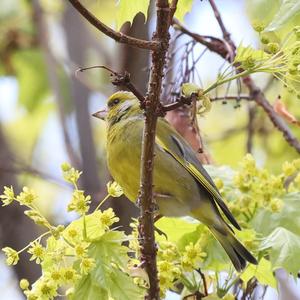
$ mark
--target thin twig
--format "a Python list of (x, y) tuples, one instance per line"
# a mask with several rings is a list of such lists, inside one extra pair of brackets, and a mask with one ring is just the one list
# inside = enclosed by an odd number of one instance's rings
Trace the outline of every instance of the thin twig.
[(248, 117), (247, 134), (247, 138), (246, 149), (247, 153), (252, 153), (253, 149), (253, 140), (255, 132), (255, 118), (257, 111), (257, 106), (252, 106), (249, 102), (248, 107)]
[(97, 66), (86, 67), (77, 69), (75, 72), (75, 76), (78, 77), (78, 73), (81, 72), (88, 70), (97, 68), (101, 68), (106, 70), (109, 71), (112, 78), (111, 79), (112, 84), (116, 85), (117, 86), (123, 86), (127, 88), (138, 98), (141, 103), (141, 106), (143, 106), (145, 101), (145, 99), (141, 92), (138, 91), (138, 90), (130, 80), (130, 75), (126, 70), (124, 73), (120, 73), (115, 71), (108, 67), (103, 65), (95, 65)]
[(263, 109), (268, 116), (270, 120), (273, 124), (283, 135), (283, 136), (290, 146), (291, 146), (296, 149), (297, 152), (300, 153), (300, 142), (294, 135), (288, 126), (280, 116), (275, 112), (273, 107), (265, 97), (263, 93), (256, 85), (250, 76), (243, 79), (244, 84), (246, 85), (250, 93), (250, 94), (257, 104), (258, 105), (263, 108)]
[(135, 38), (114, 30), (108, 26), (103, 23), (97, 18), (84, 6), (77, 0), (68, 0), (71, 4), (88, 22), (94, 26), (100, 31), (111, 38), (120, 43), (124, 43), (135, 47), (145, 49), (157, 51), (159, 47), (159, 44), (155, 41), (148, 41), (140, 39)]
[(172, 21), (173, 18), (177, 9), (177, 6), (178, 0), (172, 0), (171, 4), (170, 5), (169, 23), (169, 27), (171, 25)]
[(200, 275), (202, 279), (204, 290), (204, 296), (206, 297), (208, 295), (208, 291), (206, 279), (204, 274), (199, 268), (198, 272)]
[(192, 100), (196, 99), (196, 94), (193, 93), (190, 97), (187, 97), (181, 96), (179, 100), (173, 103), (168, 104), (163, 106), (162, 108), (164, 112), (165, 112), (169, 111), (174, 110), (184, 105), (189, 105), (194, 101)]
[(231, 43), (230, 34), (226, 29), (225, 25), (224, 24), (218, 9), (217, 8), (216, 4), (215, 4), (214, 0), (209, 0), (211, 6), (214, 12), (216, 18), (221, 29), (223, 36), (223, 37), (226, 41)]
[(211, 51), (216, 53), (220, 55), (222, 58), (227, 59), (228, 55), (228, 48), (222, 40), (215, 37), (207, 36), (205, 36), (192, 32), (180, 23), (177, 19), (173, 18), (173, 22), (172, 23), (175, 29), (180, 31), (191, 37), (196, 41), (201, 44), (205, 46)]
[[(258, 88), (251, 77), (248, 75), (243, 78), (243, 82), (248, 89), (249, 93), (249, 97), (255, 101), (257, 105), (261, 106), (266, 113), (273, 124), (283, 135), (283, 136), (290, 146), (296, 149), (297, 152), (300, 153), (300, 142), (294, 135), (290, 129), (284, 121), (277, 114), (274, 110), (272, 106), (266, 98), (262, 90)], [(177, 21), (173, 19), (173, 24), (177, 29), (186, 34), (192, 37), (196, 41), (202, 44), (212, 51), (219, 55), (223, 58), (232, 63), (232, 58), (230, 54), (234, 49), (229, 50), (227, 46), (224, 43), (224, 41), (216, 39), (209, 41), (203, 36), (199, 35), (188, 30)], [(228, 44), (235, 48), (235, 46), (233, 42), (228, 35)], [(237, 72), (242, 72), (241, 68), (237, 65), (234, 67), (238, 68)], [(219, 19), (221, 16), (219, 13)]]
[(252, 101), (251, 97), (248, 95), (228, 95), (228, 96), (212, 97), (209, 99), (213, 102), (223, 100), (221, 101), (226, 100), (240, 100), (244, 99), (242, 100)]

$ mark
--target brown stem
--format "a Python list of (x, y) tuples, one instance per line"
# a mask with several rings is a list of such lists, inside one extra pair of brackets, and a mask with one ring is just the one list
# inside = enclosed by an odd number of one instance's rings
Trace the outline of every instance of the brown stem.
[(297, 152), (300, 153), (300, 144), (299, 140), (295, 137), (288, 126), (280, 116), (275, 112), (273, 107), (265, 97), (265, 96), (261, 90), (257, 87), (251, 77), (247, 77), (243, 79), (244, 84), (246, 85), (249, 91), (257, 105), (259, 105), (265, 112), (268, 116), (270, 120), (273, 124), (283, 135), (283, 136), (290, 146), (291, 146), (296, 149)]
[(186, 104), (189, 105), (191, 104), (193, 100), (196, 100), (196, 95), (194, 94), (192, 94), (191, 97), (187, 97), (181, 96), (179, 100), (173, 103), (167, 104), (162, 107), (163, 111), (165, 112), (169, 111), (174, 110)]
[(189, 36), (193, 38), (195, 41), (200, 43), (205, 46), (211, 51), (216, 53), (220, 55), (222, 58), (227, 59), (228, 55), (228, 48), (222, 40), (214, 37), (200, 35), (196, 33), (192, 32), (184, 26), (177, 20), (173, 17), (173, 25), (176, 29)]
[(177, 9), (177, 6), (178, 0), (172, 0), (171, 4), (170, 5), (169, 23), (169, 27), (171, 25), (172, 21), (173, 18)]
[(212, 97), (209, 99), (213, 102), (215, 101), (226, 100), (224, 101), (229, 100), (245, 100), (249, 101), (254, 100), (248, 95), (231, 95), (227, 96), (213, 97)]
[(116, 41), (120, 43), (123, 43), (139, 48), (151, 50), (157, 50), (159, 45), (156, 41), (148, 41), (140, 39), (135, 38), (114, 30), (103, 23), (98, 19), (84, 6), (77, 0), (68, 0), (71, 4), (88, 22), (94, 26), (103, 33)]
[(130, 80), (130, 74), (126, 71), (123, 73), (119, 73), (106, 66), (102, 65), (95, 65), (97, 66), (86, 67), (77, 69), (75, 72), (75, 76), (77, 77), (78, 72), (82, 72), (88, 70), (97, 68), (101, 68), (106, 70), (109, 71), (112, 78), (111, 79), (112, 84), (116, 86), (122, 86), (127, 88), (138, 98), (141, 103), (142, 107), (144, 105), (145, 99), (141, 92), (140, 92)]
[(253, 149), (253, 140), (255, 132), (255, 118), (257, 110), (255, 109), (258, 107), (250, 105), (250, 102), (248, 105), (248, 116), (247, 135), (247, 140), (246, 149), (247, 153), (252, 153)]
[(219, 11), (214, 1), (215, 0), (209, 0), (211, 6), (214, 12), (216, 18), (221, 29), (223, 36), (223, 37), (226, 41), (230, 43), (232, 42), (230, 38), (230, 33), (227, 31), (222, 19)]
[(152, 40), (158, 42), (161, 46), (158, 51), (152, 52), (152, 61), (147, 95), (145, 101), (145, 123), (143, 135), (142, 160), (140, 186), (140, 195), (139, 199), (140, 207), (140, 216), (139, 220), (140, 224), (141, 246), (142, 262), (144, 262), (150, 285), (146, 299), (159, 299), (159, 287), (156, 260), (156, 248), (154, 232), (154, 218), (153, 214), (156, 206), (153, 196), (153, 178), (154, 156), (154, 149), (156, 126), (158, 115), (158, 108), (161, 106), (160, 101), (160, 97), (163, 74), (163, 70), (165, 62), (165, 58), (168, 47), (169, 39), (169, 35), (168, 31), (169, 25), (168, 21), (170, 12), (168, 0), (156, 0), (156, 7), (157, 19), (156, 28)]

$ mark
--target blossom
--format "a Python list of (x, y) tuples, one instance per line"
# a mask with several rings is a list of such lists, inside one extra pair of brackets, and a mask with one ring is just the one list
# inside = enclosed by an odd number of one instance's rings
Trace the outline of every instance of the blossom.
[(82, 173), (83, 172), (80, 172), (74, 168), (73, 168), (67, 163), (63, 163), (61, 166), (61, 168), (63, 172), (63, 178), (68, 182), (73, 183), (71, 184), (76, 185), (77, 182), (79, 178)]
[(89, 211), (89, 205), (91, 201), (91, 197), (89, 195), (87, 196), (84, 195), (84, 191), (82, 190), (78, 190), (76, 189), (73, 193), (71, 201), (68, 206), (68, 211), (75, 211), (80, 214), (82, 215)]
[(80, 267), (81, 273), (86, 275), (87, 274), (95, 267), (95, 259), (91, 258), (84, 258), (81, 260)]
[(29, 286), (30, 285), (28, 280), (23, 278), (23, 279), (20, 280), (19, 285), (22, 290), (28, 290)]
[(112, 208), (110, 208), (106, 210), (102, 212), (101, 211), (100, 217), (100, 221), (103, 226), (104, 227), (108, 229), (112, 224), (119, 221), (119, 218), (115, 216), (115, 214)]
[(12, 203), (15, 197), (13, 188), (12, 186), (10, 187), (4, 186), (4, 190), (3, 195), (0, 196), (0, 200), (1, 198), (3, 203), (2, 206), (6, 206)]
[(29, 187), (25, 187), (27, 186), (23, 187), (23, 191), (17, 196), (17, 202), (18, 200), (21, 205), (31, 206), (36, 199), (38, 198), (34, 190), (28, 188)]
[(111, 181), (107, 183), (107, 190), (109, 195), (113, 197), (120, 197), (123, 193), (123, 191), (120, 185), (115, 181), (113, 182)]
[(6, 261), (7, 265), (16, 265), (18, 263), (19, 259), (19, 255), (17, 251), (9, 247), (4, 247), (6, 248), (2, 248), (2, 250), (4, 253), (6, 257)]
[(39, 242), (35, 241), (31, 243), (30, 242), (30, 246), (31, 246), (28, 251), (29, 254), (33, 254), (32, 255), (29, 261), (36, 260), (37, 265), (38, 264), (43, 260), (45, 253), (45, 249)]

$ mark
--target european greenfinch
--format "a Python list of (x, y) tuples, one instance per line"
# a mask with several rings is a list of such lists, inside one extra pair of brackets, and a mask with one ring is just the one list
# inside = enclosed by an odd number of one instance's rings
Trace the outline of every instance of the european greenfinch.
[[(201, 164), (190, 146), (171, 126), (164, 118), (159, 118), (157, 124), (153, 178), (154, 182), (154, 195), (160, 215), (174, 217), (191, 216), (206, 225), (225, 250), (237, 271), (241, 271), (246, 265), (246, 261), (257, 264), (256, 260), (252, 255), (236, 238), (233, 230), (221, 214), (220, 209), (235, 228), (240, 229), (239, 225), (223, 201), (220, 194), (213, 181)], [(94, 114), (94, 116), (105, 120), (107, 124), (107, 156), (108, 166), (112, 176), (121, 186), (125, 194), (134, 203), (138, 197), (140, 174), (142, 139), (144, 123), (144, 115), (138, 100), (131, 92), (120, 91), (115, 93), (109, 98), (105, 109)]]

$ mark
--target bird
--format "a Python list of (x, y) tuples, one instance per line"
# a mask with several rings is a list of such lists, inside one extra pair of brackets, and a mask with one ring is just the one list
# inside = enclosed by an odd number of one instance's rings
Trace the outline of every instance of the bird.
[[(240, 272), (245, 268), (247, 261), (253, 264), (257, 264), (257, 260), (236, 237), (232, 226), (238, 230), (242, 229), (224, 202), (215, 184), (198, 159), (194, 151), (184, 139), (163, 117), (158, 117), (154, 149), (153, 192), (158, 208), (159, 214), (168, 217), (178, 217), (189, 216), (205, 224), (224, 249), (236, 270)], [(109, 97), (105, 108), (92, 115), (106, 121), (107, 131), (107, 160), (108, 168), (113, 178), (122, 188), (127, 198), (135, 203), (138, 197), (140, 182), (140, 173), (142, 145), (144, 122), (144, 114), (139, 101), (133, 93), (125, 91), (118, 91)]]

